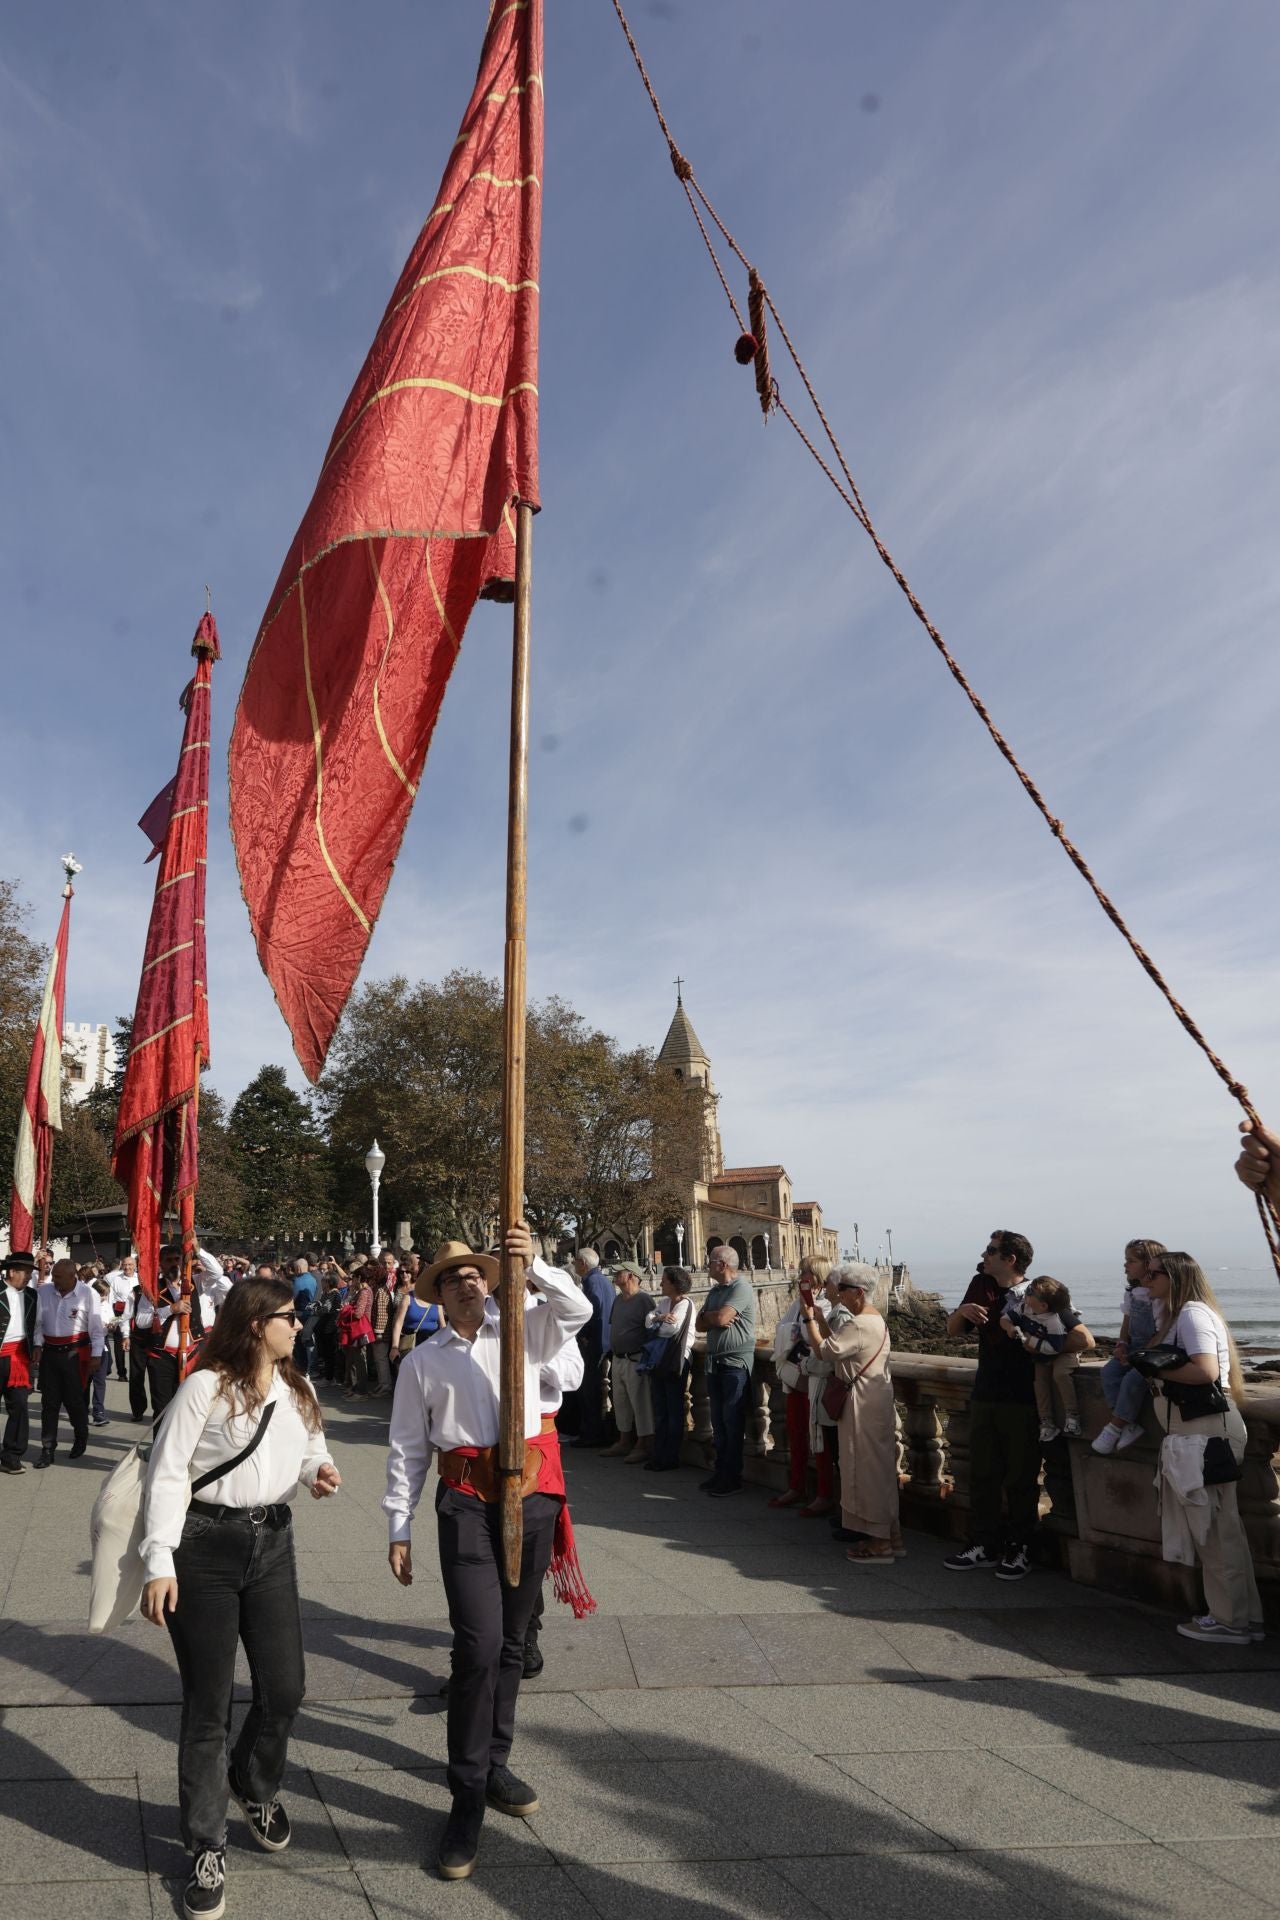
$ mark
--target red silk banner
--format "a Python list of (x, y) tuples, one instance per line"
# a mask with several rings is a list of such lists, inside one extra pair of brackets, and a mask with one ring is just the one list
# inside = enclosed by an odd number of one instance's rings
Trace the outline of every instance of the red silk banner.
[(63, 908), (33, 1042), (16, 1145), (10, 1216), (10, 1249), (32, 1252), (36, 1212), (46, 1200), (52, 1168), (52, 1131), (61, 1131), (61, 1076), (67, 952), (72, 889), (68, 877)]
[(267, 607), (241, 690), (229, 757), (232, 835), (258, 953), (309, 1078), (316, 1079), (367, 948), (404, 832), (447, 683), (474, 600), (486, 589), (508, 599), (514, 571), (514, 502), (537, 504), (537, 359), (542, 139), (542, 0), (496, 0), (486, 35), (476, 85), (439, 190), (333, 435), (318, 483)]
[(127, 1191), (129, 1223), (137, 1254), (139, 1278), (151, 1298), (156, 1298), (165, 1207), (177, 1204), (186, 1236), (193, 1233), (198, 1166), (197, 1110), (199, 1073), (209, 1062), (205, 911), (212, 664), (220, 655), (216, 624), (208, 613), (202, 617), (191, 647), (198, 660), (196, 675), (183, 696), (186, 724), (157, 878), (116, 1131), (112, 1171)]

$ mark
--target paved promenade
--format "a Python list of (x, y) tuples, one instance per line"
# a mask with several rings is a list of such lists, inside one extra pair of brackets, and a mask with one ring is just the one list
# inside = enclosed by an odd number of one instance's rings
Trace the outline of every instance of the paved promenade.
[[(910, 1556), (887, 1572), (850, 1568), (822, 1525), (767, 1511), (758, 1490), (715, 1504), (696, 1493), (696, 1475), (651, 1476), (593, 1456), (567, 1455), (581, 1555), (601, 1612), (580, 1625), (553, 1605), (545, 1675), (523, 1692), (514, 1765), (540, 1790), (543, 1810), (527, 1824), (489, 1814), (476, 1878), (451, 1887), (426, 1872), (447, 1804), (440, 1687), (449, 1639), (430, 1521), (420, 1529), (415, 1587), (403, 1593), (387, 1572), (380, 1499), (386, 1416), (379, 1403), (342, 1403), (324, 1391), (344, 1488), (336, 1500), (296, 1508), (309, 1683), (285, 1788), (296, 1840), (283, 1860), (256, 1851), (235, 1814), (228, 1849), (229, 1920), (395, 1920), (447, 1913), (463, 1920), (715, 1920), (715, 1916), (1023, 1919), (1041, 1913), (1123, 1920), (1275, 1914), (1280, 1903), (1280, 1639), (1249, 1649), (1203, 1649), (1175, 1637), (1168, 1618), (1038, 1573), (1021, 1585), (944, 1572), (941, 1542), (909, 1535)], [(174, 1811), (178, 1687), (167, 1636), (139, 1622), (107, 1641), (87, 1635), (87, 1519), (100, 1474), (136, 1433), (112, 1384), (113, 1425), (97, 1431), (83, 1461), (0, 1483), (0, 1910), (11, 1920), (149, 1920), (178, 1912), (184, 1867)]]

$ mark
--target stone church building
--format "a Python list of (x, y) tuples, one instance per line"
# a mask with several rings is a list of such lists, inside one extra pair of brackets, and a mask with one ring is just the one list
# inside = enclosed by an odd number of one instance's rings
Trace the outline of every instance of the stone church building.
[[(696, 1034), (679, 993), (676, 1011), (658, 1057), (659, 1066), (673, 1073), (702, 1098), (704, 1133), (700, 1177), (689, 1189), (683, 1212), (683, 1265), (692, 1268), (704, 1268), (709, 1252), (727, 1241), (738, 1253), (742, 1269), (795, 1269), (806, 1254), (817, 1254), (834, 1262), (839, 1260), (838, 1231), (823, 1224), (821, 1205), (815, 1201), (795, 1202), (790, 1177), (782, 1164), (726, 1168), (718, 1118), (719, 1097), (713, 1084), (710, 1060)], [(674, 1218), (646, 1231), (644, 1253), (670, 1265), (679, 1262), (680, 1243)]]

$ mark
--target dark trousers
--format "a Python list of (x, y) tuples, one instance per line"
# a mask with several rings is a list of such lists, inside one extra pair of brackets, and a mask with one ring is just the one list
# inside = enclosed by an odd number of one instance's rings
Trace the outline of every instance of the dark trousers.
[(1040, 1452), (1036, 1406), (984, 1402), (970, 1402), (970, 1506), (972, 1539), (994, 1553), (1007, 1545), (1028, 1545), (1035, 1528), (1038, 1514)]
[(688, 1368), (670, 1376), (650, 1374), (651, 1402), (655, 1424), (653, 1454), (653, 1461), (657, 1466), (674, 1467), (679, 1466), (686, 1422), (685, 1388)]
[(5, 1462), (19, 1462), (26, 1453), (29, 1441), (28, 1388), (9, 1385), (10, 1361), (6, 1358), (0, 1361), (0, 1397), (3, 1401), (6, 1418), (0, 1449), (0, 1454)]
[(593, 1340), (579, 1336), (579, 1346), (584, 1362), (584, 1381), (579, 1391), (578, 1408), (579, 1412), (578, 1437), (583, 1446), (595, 1446), (601, 1444), (605, 1437), (602, 1385), (602, 1348), (599, 1340)]
[(751, 1373), (744, 1367), (716, 1364), (708, 1370), (708, 1393), (715, 1454), (715, 1477), (721, 1483), (736, 1487), (742, 1483), (744, 1445)]
[(108, 1349), (114, 1357), (116, 1378), (122, 1382), (127, 1378), (126, 1361), (125, 1334), (125, 1322), (121, 1319), (108, 1324)]
[(501, 1507), (440, 1484), (436, 1502), (440, 1564), (454, 1638), (447, 1721), (448, 1781), (452, 1794), (482, 1798), (490, 1769), (506, 1764), (514, 1736), (517, 1698), (522, 1675), (526, 1631), (549, 1563), (559, 1502), (548, 1495), (532, 1494), (523, 1501), (524, 1531), (520, 1584), (512, 1589), (501, 1580)]
[(110, 1346), (104, 1346), (104, 1351), (92, 1374), (90, 1383), (92, 1410), (95, 1421), (106, 1418), (105, 1405), (105, 1388), (111, 1373), (112, 1359)]
[(153, 1414), (157, 1418), (164, 1412), (175, 1396), (180, 1382), (177, 1356), (158, 1347), (148, 1355), (148, 1368)]
[(140, 1330), (135, 1327), (131, 1330), (128, 1373), (130, 1409), (135, 1418), (144, 1417), (147, 1411), (148, 1389), (148, 1357), (155, 1347), (157, 1337), (154, 1328)]
[(45, 1348), (41, 1349), (40, 1377), (41, 1401), (41, 1449), (52, 1452), (56, 1446), (60, 1413), (65, 1408), (77, 1446), (87, 1444), (89, 1423), (88, 1404), (81, 1379), (79, 1351), (75, 1348)]
[(247, 1511), (214, 1518), (189, 1512), (174, 1559), (179, 1604), (166, 1618), (182, 1681), (183, 1703), (179, 1742), (179, 1796), (183, 1839), (189, 1851), (225, 1846), (228, 1799), (228, 1751), (237, 1642), (245, 1648), (252, 1684), (252, 1700), (229, 1757), (239, 1789), (249, 1800), (267, 1804), (276, 1796), (284, 1773), (289, 1735), (305, 1693), (305, 1667), (291, 1520), (288, 1509), (274, 1508), (270, 1516), (285, 1518), (282, 1526), (252, 1524)]

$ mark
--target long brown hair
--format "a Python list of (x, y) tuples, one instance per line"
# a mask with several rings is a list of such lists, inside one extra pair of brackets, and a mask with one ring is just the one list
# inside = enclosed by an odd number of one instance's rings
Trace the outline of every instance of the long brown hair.
[[(293, 1291), (288, 1281), (254, 1278), (235, 1283), (218, 1312), (213, 1329), (203, 1342), (193, 1371), (212, 1369), (220, 1375), (220, 1394), (234, 1411), (238, 1400), (243, 1412), (252, 1415), (261, 1407), (264, 1396), (257, 1379), (260, 1360), (261, 1337), (254, 1325), (293, 1305)], [(290, 1389), (298, 1412), (311, 1432), (320, 1432), (323, 1424), (316, 1397), (291, 1355), (276, 1363), (276, 1371)]]
[(1161, 1330), (1162, 1336), (1170, 1329), (1185, 1306), (1194, 1303), (1205, 1304), (1219, 1317), (1225, 1330), (1229, 1354), (1230, 1378), (1221, 1383), (1224, 1390), (1242, 1407), (1248, 1404), (1238, 1349), (1223, 1312), (1199, 1263), (1186, 1251), (1165, 1250), (1151, 1263), (1167, 1272), (1170, 1283), (1165, 1319)]

